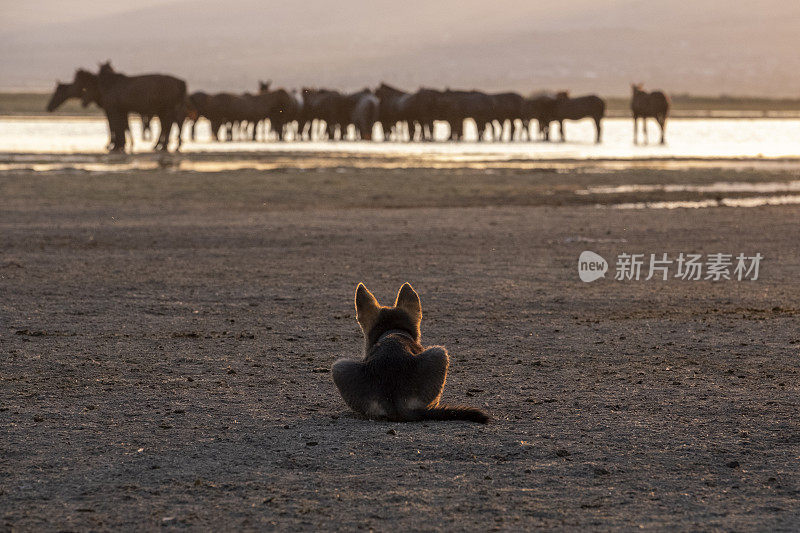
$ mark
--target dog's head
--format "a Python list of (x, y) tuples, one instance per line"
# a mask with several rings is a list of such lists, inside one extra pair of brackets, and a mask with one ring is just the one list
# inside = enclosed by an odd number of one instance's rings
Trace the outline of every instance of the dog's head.
[(421, 303), (419, 296), (409, 283), (405, 283), (398, 291), (393, 307), (380, 306), (375, 296), (360, 282), (355, 293), (355, 303), (357, 318), (368, 344), (374, 343), (381, 334), (392, 329), (397, 329), (405, 331), (412, 335), (417, 342), (420, 338), (420, 324), (422, 316)]

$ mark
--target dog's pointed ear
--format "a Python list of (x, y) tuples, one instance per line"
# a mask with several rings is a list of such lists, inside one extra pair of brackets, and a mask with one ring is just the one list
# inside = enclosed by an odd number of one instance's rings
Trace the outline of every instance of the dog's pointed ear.
[(415, 317), (417, 321), (421, 320), (422, 315), (421, 308), (421, 302), (419, 296), (409, 283), (404, 283), (398, 292), (394, 306), (403, 310)]
[(355, 305), (357, 316), (357, 320), (364, 330), (367, 332), (375, 320), (380, 309), (380, 305), (372, 293), (360, 282), (355, 293)]

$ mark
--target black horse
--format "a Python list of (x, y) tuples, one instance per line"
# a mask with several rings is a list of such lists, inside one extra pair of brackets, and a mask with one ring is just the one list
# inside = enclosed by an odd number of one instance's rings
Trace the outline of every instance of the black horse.
[(595, 122), (596, 132), (596, 143), (600, 143), (602, 136), (601, 122), (605, 114), (606, 103), (601, 98), (595, 95), (590, 95), (572, 98), (567, 91), (563, 91), (556, 94), (556, 102), (553, 119), (559, 123), (559, 129), (561, 141), (565, 141), (564, 120), (579, 120), (585, 118), (591, 118)]
[(106, 113), (112, 137), (110, 151), (124, 151), (126, 143), (125, 136), (128, 113), (157, 116), (161, 125), (161, 132), (154, 149), (159, 150), (167, 150), (173, 124), (178, 126), (178, 148), (181, 141), (181, 126), (186, 114), (186, 83), (182, 80), (162, 74), (151, 74), (136, 76), (129, 76), (116, 72), (108, 62), (101, 66), (99, 74), (95, 75), (83, 70), (76, 72), (74, 83), (80, 87), (84, 106), (96, 101)]
[[(522, 115), (524, 99), (521, 95), (511, 92), (505, 93), (493, 94), (489, 95), (492, 101), (492, 117), (499, 127), (499, 131), (496, 127), (496, 140), (502, 141), (504, 136), (505, 126), (507, 122), (509, 125), (509, 140), (513, 141), (515, 137), (515, 127), (518, 119), (522, 120)], [(521, 132), (517, 131), (518, 135)]]
[(555, 120), (556, 96), (549, 93), (539, 93), (524, 99), (522, 106), (522, 118), (523, 126), (522, 134), (527, 133), (532, 141), (535, 137), (531, 130), (531, 124), (533, 120), (537, 120), (538, 139), (542, 140), (549, 141), (550, 137), (550, 123)]
[[(62, 83), (57, 81), (56, 87), (45, 109), (49, 112), (53, 112), (70, 99), (81, 99), (84, 93), (79, 86), (74, 83)], [(152, 138), (152, 115), (141, 115), (142, 129), (142, 139), (145, 140)], [(99, 107), (99, 102), (93, 100), (88, 103), (96, 103)]]
[[(96, 92), (87, 97), (79, 84), (75, 82), (69, 84), (65, 83), (57, 82), (57, 85), (45, 109), (49, 112), (53, 112), (70, 99), (82, 99), (86, 96), (83, 106), (85, 107), (92, 103), (100, 106)], [(110, 139), (106, 149), (110, 149), (118, 143), (116, 136), (117, 132), (110, 130)], [(94, 77), (95, 81), (91, 83), (96, 83), (96, 75), (84, 71), (79, 71), (82, 78), (89, 78)], [(131, 131), (126, 117), (124, 128), (125, 133)]]

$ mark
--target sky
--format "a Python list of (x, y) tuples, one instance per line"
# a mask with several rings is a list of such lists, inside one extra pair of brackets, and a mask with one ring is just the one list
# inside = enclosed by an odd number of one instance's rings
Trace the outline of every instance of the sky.
[(0, 90), (49, 90), (57, 79), (68, 80), (78, 67), (94, 69), (98, 62), (111, 59), (117, 69), (128, 73), (168, 72), (186, 79), (191, 90), (256, 90), (259, 79), (272, 79), (278, 87), (323, 86), (352, 90), (386, 81), (410, 90), (419, 86), (514, 90), (524, 93), (558, 89), (626, 96), (633, 81), (677, 93), (800, 97), (800, 2), (793, 0), (698, 0), (692, 1), (654, 0), (435, 0), (306, 0), (299, 2), (248, 0), (139, 0), (135, 2), (74, 0), (0, 1)]

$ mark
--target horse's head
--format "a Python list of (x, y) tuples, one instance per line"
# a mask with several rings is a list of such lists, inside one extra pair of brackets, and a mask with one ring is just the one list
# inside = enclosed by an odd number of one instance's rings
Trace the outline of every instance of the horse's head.
[(99, 65), (99, 74), (107, 74), (114, 73), (115, 71), (112, 66), (110, 60), (105, 61), (107, 62), (101, 63)]
[(556, 93), (556, 99), (560, 101), (566, 100), (569, 99), (569, 91), (563, 90), (565, 91), (560, 91)]
[(380, 98), (395, 97), (405, 94), (401, 90), (382, 82), (379, 87), (375, 90), (375, 94)]
[(63, 104), (67, 100), (71, 98), (77, 98), (81, 96), (80, 90), (73, 84), (61, 83), (57, 81), (57, 86), (47, 105), (46, 109), (48, 112), (52, 112)]
[(638, 92), (643, 92), (643, 83), (631, 83), (631, 87), (634, 94)]
[(259, 94), (261, 94), (269, 92), (272, 82), (273, 81), (269, 80), (265, 82), (263, 81), (259, 81)]

